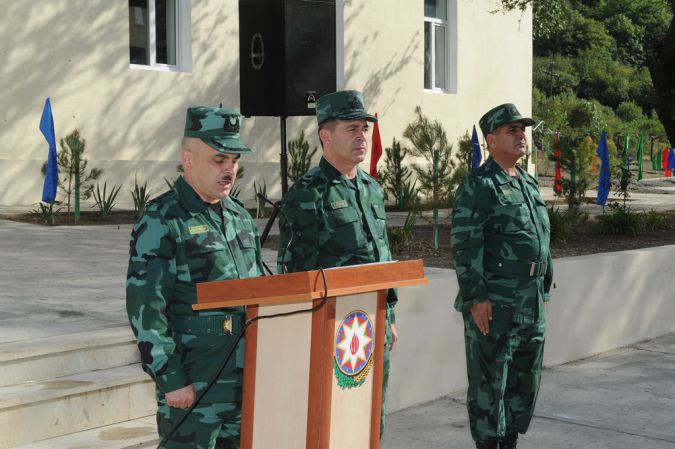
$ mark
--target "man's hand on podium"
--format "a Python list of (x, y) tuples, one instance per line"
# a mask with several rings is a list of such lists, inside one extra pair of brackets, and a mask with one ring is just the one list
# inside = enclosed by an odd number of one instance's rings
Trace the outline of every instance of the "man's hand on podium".
[(391, 330), (391, 338), (392, 336), (391, 342), (389, 346), (389, 350), (392, 351), (398, 339), (398, 335), (396, 326), (393, 322), (390, 326)]
[(194, 385), (191, 384), (187, 386), (171, 392), (165, 394), (165, 396), (167, 403), (170, 407), (182, 409), (188, 409), (194, 403), (196, 399), (196, 395)]

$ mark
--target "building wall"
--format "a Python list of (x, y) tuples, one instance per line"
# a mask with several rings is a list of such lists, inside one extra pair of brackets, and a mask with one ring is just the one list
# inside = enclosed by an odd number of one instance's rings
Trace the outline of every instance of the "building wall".
[[(124, 0), (35, 0), (28, 2), (0, 0), (4, 12), (0, 29), (0, 86), (0, 205), (29, 205), (40, 201), (42, 181), (40, 167), (46, 159), (47, 146), (37, 127), (45, 98), (51, 96), (57, 141), (77, 127), (87, 142), (86, 156), (91, 166), (105, 170), (101, 180), (123, 185), (122, 205), (131, 205), (130, 191), (135, 175), (158, 195), (165, 187), (163, 177), (175, 177), (186, 107), (199, 104), (239, 107), (238, 19), (237, 0), (203, 0), (191, 2), (192, 63), (191, 72), (172, 72), (129, 68), (128, 2)], [(390, 145), (393, 136), (401, 140), (404, 127), (412, 120), (415, 106), (420, 105), (426, 115), (442, 121), (452, 142), (458, 139), (490, 107), (506, 101), (514, 101), (523, 113), (531, 112), (531, 13), (490, 13), (498, 6), (494, 0), (449, 0), (456, 11), (456, 94), (423, 91), (423, 2), (406, 0), (337, 0), (344, 19), (343, 36), (345, 60), (342, 88), (363, 90), (369, 110), (380, 113), (383, 144)], [(243, 192), (240, 198), (252, 205), (252, 183), (265, 181), (272, 198), (281, 196), (278, 172), (279, 118), (259, 117), (245, 120), (241, 139), (256, 150), (256, 154), (241, 158), (247, 173), (241, 181)], [(288, 138), (294, 138), (304, 128), (313, 145), (318, 145), (313, 117), (292, 117), (288, 119)]]

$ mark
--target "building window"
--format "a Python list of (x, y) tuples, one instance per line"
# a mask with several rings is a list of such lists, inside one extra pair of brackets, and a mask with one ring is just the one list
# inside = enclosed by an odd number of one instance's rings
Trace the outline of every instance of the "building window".
[(432, 90), (448, 91), (448, 0), (424, 0), (424, 88)]
[(190, 7), (189, 0), (128, 0), (129, 8), (129, 32), (130, 64), (135, 67), (146, 67), (170, 70), (189, 70), (190, 62), (190, 34), (189, 30), (190, 18)]

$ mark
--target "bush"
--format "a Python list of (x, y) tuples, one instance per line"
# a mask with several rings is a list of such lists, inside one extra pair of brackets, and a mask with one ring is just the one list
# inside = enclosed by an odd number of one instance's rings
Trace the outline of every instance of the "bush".
[(103, 185), (103, 189), (100, 189), (100, 184), (97, 184), (93, 195), (95, 203), (93, 207), (97, 207), (102, 217), (108, 217), (112, 211), (116, 203), (116, 198), (120, 190), (121, 186), (113, 185), (111, 190), (107, 192), (107, 180)]
[(144, 212), (150, 199), (150, 192), (147, 188), (147, 180), (143, 185), (139, 185), (137, 180), (137, 176), (135, 174), (134, 183), (134, 189), (130, 191), (134, 204), (134, 217), (139, 218)]
[(41, 223), (51, 226), (55, 225), (56, 218), (59, 217), (62, 210), (61, 208), (54, 209), (54, 203), (47, 204), (40, 202), (37, 208), (31, 211), (31, 215), (37, 219)]
[(599, 216), (596, 225), (598, 233), (602, 235), (619, 235), (636, 236), (641, 233), (644, 227), (642, 218), (640, 213), (629, 207), (624, 205), (613, 204), (609, 206), (610, 212)]
[(301, 177), (310, 169), (312, 163), (312, 159), (318, 150), (319, 149), (315, 146), (311, 151), (308, 143), (305, 139), (304, 129), (302, 130), (299, 137), (295, 140), (288, 141), (288, 154), (290, 157), (288, 161), (288, 177), (293, 183)]
[(412, 208), (417, 201), (417, 195), (414, 188), (415, 184), (410, 181), (412, 173), (410, 169), (405, 166), (403, 161), (409, 152), (407, 148), (402, 146), (401, 143), (394, 138), (391, 147), (385, 148), (385, 165), (384, 169), (378, 172), (378, 179), (382, 187), (385, 199), (393, 198), (396, 210), (404, 210)]
[(411, 211), (409, 211), (404, 224), (403, 227), (399, 227), (391, 228), (388, 234), (389, 244), (392, 252), (396, 252), (400, 249), (404, 247), (410, 242), (416, 221), (416, 215)]
[(552, 242), (562, 243), (566, 243), (571, 234), (572, 226), (572, 222), (568, 213), (568, 210), (563, 210), (551, 206), (547, 209), (550, 225), (550, 237)]
[(643, 231), (648, 231), (669, 230), (673, 229), (673, 225), (668, 215), (663, 213), (652, 210), (650, 211), (645, 211), (641, 217), (642, 227)]

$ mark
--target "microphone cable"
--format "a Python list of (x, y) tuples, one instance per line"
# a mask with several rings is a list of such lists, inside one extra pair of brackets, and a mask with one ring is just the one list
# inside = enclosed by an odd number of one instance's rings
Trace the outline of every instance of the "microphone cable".
[(283, 312), (270, 315), (257, 316), (246, 321), (241, 329), (223, 362), (216, 373), (204, 389), (197, 398), (193, 405), (191, 405), (185, 414), (171, 429), (161, 440), (156, 449), (160, 449), (166, 444), (169, 439), (180, 427), (197, 406), (206, 394), (216, 382), (227, 364), (230, 360), (234, 352), (244, 335), (247, 328), (253, 323), (259, 320), (266, 319), (291, 316), (298, 314), (311, 313), (318, 310), (325, 305), (328, 297), (328, 288), (325, 273), (323, 268), (319, 269), (322, 277), (324, 288), (324, 292), (320, 302), (310, 308), (287, 312)]
[[(295, 234), (293, 230), (292, 224), (280, 206), (280, 202), (273, 202), (260, 192), (258, 192), (256, 196), (274, 208), (274, 212), (268, 221), (261, 237), (261, 248), (264, 243), (268, 235), (274, 221), (276, 219), (277, 213), (281, 213), (281, 214), (289, 228), (291, 237), (283, 249), (281, 256), (282, 274), (286, 274), (288, 270), (284, 261), (286, 253), (290, 247), (295, 237)], [(272, 272), (263, 261), (263, 264), (269, 273), (272, 274)]]

